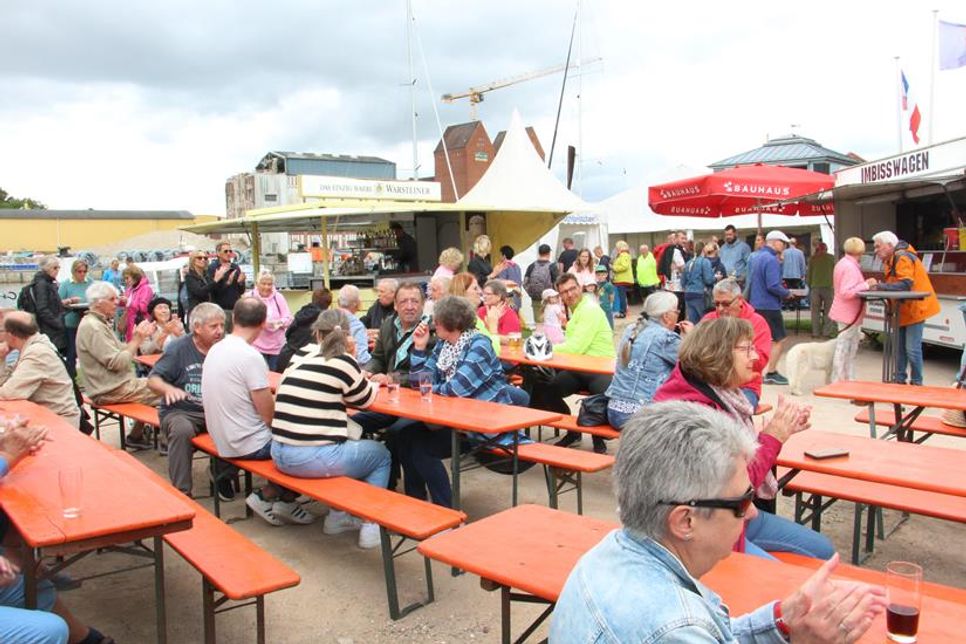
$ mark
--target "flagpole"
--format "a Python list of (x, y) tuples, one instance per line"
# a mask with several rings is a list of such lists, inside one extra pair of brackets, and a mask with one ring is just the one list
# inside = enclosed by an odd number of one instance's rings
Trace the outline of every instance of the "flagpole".
[(938, 10), (933, 10), (931, 54), (930, 75), (930, 96), (929, 129), (927, 142), (930, 146), (933, 141), (933, 129), (934, 115), (936, 111), (935, 98), (935, 75), (937, 63), (936, 60), (938, 24)]
[(899, 152), (903, 153), (902, 120), (902, 82), (900, 60), (900, 56), (894, 56), (895, 66), (895, 76), (896, 98), (895, 102), (896, 110), (897, 143)]

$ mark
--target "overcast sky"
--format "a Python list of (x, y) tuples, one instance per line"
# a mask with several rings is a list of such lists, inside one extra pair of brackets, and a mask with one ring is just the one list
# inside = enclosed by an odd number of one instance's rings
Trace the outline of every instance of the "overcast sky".
[[(16, 196), (37, 198), (53, 208), (187, 209), (197, 213), (223, 214), (225, 178), (252, 168), (269, 149), (382, 156), (396, 162), (400, 177), (409, 177), (412, 167), (405, 1), (278, 0), (272, 3), (235, 0), (136, 2), (115, 0), (3, 2), (0, 8), (0, 186)], [(931, 8), (948, 21), (966, 23), (966, 2), (949, 0), (927, 2), (648, 2), (584, 0), (579, 42), (583, 57), (604, 59), (568, 82), (553, 170), (563, 177), (566, 145), (583, 142), (581, 192), (590, 201), (604, 198), (681, 164), (700, 167), (793, 131), (841, 152), (854, 152), (871, 159), (897, 152), (895, 56), (899, 56), (924, 115), (923, 144), (928, 139)], [(577, 0), (413, 0), (420, 176), (432, 175), (432, 150), (439, 138), (433, 105), (444, 126), (470, 120), (468, 103), (441, 104), (438, 95), (563, 63)], [(479, 113), (492, 137), (507, 125), (515, 106), (549, 150), (562, 76), (557, 74), (488, 93)], [(936, 73), (935, 142), (966, 135), (966, 68)]]

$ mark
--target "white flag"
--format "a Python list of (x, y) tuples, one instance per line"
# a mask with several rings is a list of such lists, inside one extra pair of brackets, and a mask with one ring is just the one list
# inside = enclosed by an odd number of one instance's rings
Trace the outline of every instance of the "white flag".
[(966, 25), (954, 23), (939, 21), (939, 70), (953, 69), (966, 66)]

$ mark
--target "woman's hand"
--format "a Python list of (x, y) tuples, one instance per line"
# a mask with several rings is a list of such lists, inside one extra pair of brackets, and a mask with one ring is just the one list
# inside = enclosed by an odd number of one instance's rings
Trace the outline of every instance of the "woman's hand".
[(876, 617), (884, 611), (886, 604), (884, 591), (880, 587), (862, 583), (831, 580), (830, 575), (840, 561), (836, 553), (830, 560), (825, 563), (791, 596), (782, 601), (782, 614), (795, 642), (845, 642), (849, 644), (861, 638)]
[(680, 330), (682, 337), (688, 333), (693, 329), (695, 325), (691, 322), (686, 320), (682, 320), (677, 325)]
[(875, 288), (877, 284), (877, 282), (876, 278), (870, 277), (865, 280), (868, 287), (871, 288)]
[(487, 308), (486, 313), (486, 318), (485, 322), (487, 327), (491, 333), (497, 333), (500, 320), (507, 310), (507, 306), (503, 301), (498, 304)]
[(229, 270), (230, 270), (231, 266), (230, 264), (222, 264), (215, 270), (213, 278), (215, 282), (220, 281)]
[(179, 337), (185, 333), (184, 325), (180, 319), (176, 318), (172, 318), (169, 322), (164, 325), (164, 330), (168, 335), (172, 335), (176, 337)]
[(763, 429), (762, 433), (772, 436), (783, 443), (793, 434), (808, 428), (810, 424), (810, 408), (779, 395), (777, 407), (775, 412), (770, 420)]
[(416, 350), (420, 351), (424, 351), (428, 345), (429, 337), (429, 326), (424, 322), (420, 322), (415, 329), (413, 333), (413, 345)]

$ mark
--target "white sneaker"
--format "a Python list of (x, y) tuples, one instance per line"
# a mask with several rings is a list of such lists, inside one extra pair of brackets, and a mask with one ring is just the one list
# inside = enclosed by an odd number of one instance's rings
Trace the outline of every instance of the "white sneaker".
[(315, 516), (306, 511), (297, 501), (288, 502), (280, 501), (275, 501), (273, 505), (273, 511), (274, 515), (283, 520), (296, 524), (306, 525), (310, 524), (315, 520)]
[(380, 529), (377, 523), (362, 523), (359, 533), (358, 546), (363, 549), (372, 549), (380, 546), (381, 542)]
[(323, 529), (324, 534), (333, 535), (339, 534), (350, 531), (359, 530), (363, 522), (359, 519), (341, 511), (331, 510), (326, 517), (324, 522)]
[(257, 491), (251, 493), (246, 499), (246, 505), (267, 522), (274, 526), (279, 526), (283, 525), (283, 521), (274, 513), (274, 502), (262, 499)]

